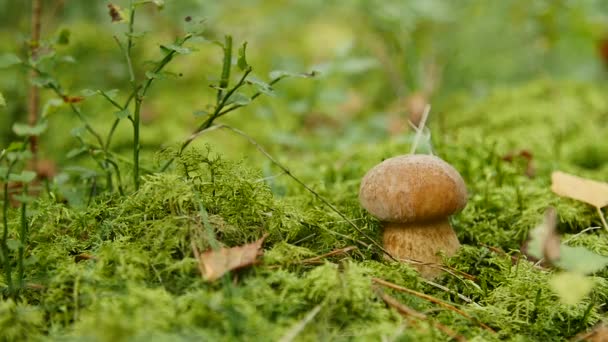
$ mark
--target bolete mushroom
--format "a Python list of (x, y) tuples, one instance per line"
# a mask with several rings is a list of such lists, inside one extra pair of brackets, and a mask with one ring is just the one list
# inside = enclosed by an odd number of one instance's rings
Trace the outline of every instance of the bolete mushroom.
[[(383, 246), (396, 259), (410, 259), (426, 263), (441, 263), (441, 252), (448, 256), (454, 255), (460, 245), (456, 235), (447, 217), (464, 208), (467, 200), (466, 185), (457, 170), (441, 159), (432, 155), (412, 154), (395, 157), (385, 160), (367, 172), (361, 183), (359, 197), (361, 205), (371, 214), (383, 222)], [(439, 269), (420, 264), (415, 266), (425, 278), (432, 278), (441, 273)]]

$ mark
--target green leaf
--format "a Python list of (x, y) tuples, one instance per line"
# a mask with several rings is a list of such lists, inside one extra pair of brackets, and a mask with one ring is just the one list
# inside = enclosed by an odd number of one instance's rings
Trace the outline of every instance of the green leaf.
[(21, 203), (26, 203), (26, 204), (35, 202), (36, 198), (35, 197), (19, 194), (11, 196), (13, 199)]
[(65, 45), (69, 44), (71, 33), (68, 29), (64, 28), (62, 29), (61, 29), (57, 35), (56, 42), (56, 44), (61, 45)]
[(86, 152), (87, 150), (87, 148), (83, 146), (82, 147), (76, 148), (69, 151), (66, 155), (67, 158), (70, 159), (82, 154)]
[(129, 117), (130, 113), (128, 109), (124, 109), (119, 111), (114, 112), (114, 115), (119, 119), (123, 119)]
[(10, 54), (6, 54), (0, 55), (0, 69), (9, 67), (14, 65), (21, 64), (22, 62), (20, 58), (14, 54), (8, 53)]
[(589, 294), (594, 285), (594, 282), (592, 278), (577, 273), (569, 272), (562, 272), (553, 275), (549, 282), (550, 285), (554, 292), (559, 296), (562, 303), (569, 305), (574, 305), (580, 302), (583, 298)]
[(271, 79), (275, 79), (289, 77), (308, 78), (315, 77), (317, 74), (316, 70), (308, 73), (295, 73), (287, 71), (277, 70), (269, 72), (269, 76)]
[(44, 118), (58, 111), (56, 110), (64, 105), (66, 103), (60, 99), (54, 98), (56, 99), (51, 99), (47, 101), (43, 107), (43, 109), (41, 115)]
[(147, 4), (154, 4), (160, 10), (164, 8), (165, 2), (164, 0), (143, 0), (135, 3), (136, 6)]
[(20, 242), (20, 241), (13, 239), (8, 239), (6, 242), (8, 248), (13, 251), (17, 251), (22, 245)]
[(576, 272), (582, 274), (590, 274), (599, 271), (608, 265), (608, 257), (596, 254), (583, 247), (573, 247), (562, 245), (560, 251), (561, 256), (557, 263), (557, 265), (569, 271)]
[(226, 105), (232, 104), (242, 106), (248, 105), (251, 101), (251, 99), (246, 95), (239, 92), (235, 93), (231, 96), (230, 97), (227, 102)]
[(250, 76), (247, 78), (247, 82), (255, 86), (256, 89), (260, 92), (266, 95), (270, 96), (274, 96), (276, 95), (271, 85), (259, 79), (254, 76)]
[(244, 42), (242, 46), (239, 48), (238, 55), (237, 64), (240, 69), (240, 70), (244, 70), (248, 68), (249, 66), (246, 59), (246, 52), (247, 42)]
[(55, 80), (51, 77), (47, 75), (39, 75), (39, 76), (31, 78), (30, 81), (33, 85), (40, 87), (49, 87), (50, 85), (55, 84)]
[(44, 132), (47, 128), (47, 121), (43, 121), (34, 126), (32, 126), (25, 124), (15, 123), (13, 126), (13, 130), (16, 135), (21, 136), (38, 136)]
[(173, 79), (178, 77), (178, 75), (174, 73), (165, 71), (157, 73), (155, 73), (151, 71), (147, 71), (145, 74), (147, 78), (152, 79), (156, 79), (161, 80), (170, 78), (174, 78)]
[(4, 107), (6, 106), (6, 102), (4, 97), (2, 93), (0, 91), (0, 107)]
[(194, 116), (198, 117), (210, 115), (211, 113), (209, 111), (203, 110), (198, 110), (193, 112)]
[(32, 171), (28, 171), (26, 170), (24, 171), (23, 171), (19, 174), (9, 174), (9, 181), (28, 183), (32, 181), (36, 178), (36, 173)]
[(167, 51), (174, 51), (179, 54), (188, 54), (192, 52), (193, 51), (189, 48), (185, 47), (175, 44), (168, 44), (166, 45), (162, 45), (160, 46), (162, 50)]
[(86, 127), (84, 126), (77, 126), (79, 127), (75, 127), (70, 131), (70, 135), (76, 137), (82, 137), (86, 132)]
[(85, 96), (83, 97), (88, 97), (93, 96), (99, 94), (99, 91), (97, 90), (88, 89), (84, 89), (80, 91), (80, 95)]
[(11, 142), (7, 148), (6, 151), (9, 152), (22, 150), (24, 147), (24, 143), (22, 142)]
[(26, 150), (22, 151), (18, 151), (12, 152), (7, 153), (7, 158), (9, 161), (26, 160), (31, 158), (32, 154), (30, 150)]
[(355, 74), (364, 72), (374, 68), (378, 66), (378, 60), (371, 58), (349, 58), (339, 64), (339, 71), (348, 74)]

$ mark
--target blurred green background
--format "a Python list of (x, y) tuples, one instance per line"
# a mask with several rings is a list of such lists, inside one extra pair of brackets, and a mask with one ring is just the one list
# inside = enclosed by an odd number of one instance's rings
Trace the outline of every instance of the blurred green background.
[[(297, 72), (319, 71), (315, 79), (290, 79), (276, 85), (276, 97), (265, 97), (219, 120), (246, 132), (270, 150), (288, 159), (296, 155), (303, 160), (319, 151), (356, 149), (389, 139), (400, 141), (409, 139), (407, 119), (417, 100), (434, 104), (429, 124), (432, 129), (454, 108), (483, 99), (495, 87), (509, 87), (539, 79), (605, 83), (607, 55), (602, 57), (602, 43), (608, 36), (608, 1), (524, 0), (487, 1), (483, 0), (442, 1), (438, 0), (364, 0), (342, 1), (301, 0), (281, 1), (227, 0), (220, 1), (168, 0), (161, 12), (154, 6), (144, 6), (137, 14), (135, 30), (146, 34), (137, 39), (134, 54), (135, 68), (140, 79), (150, 65), (145, 62), (162, 57), (159, 45), (169, 43), (184, 33), (185, 17), (192, 17), (190, 24), (204, 21), (208, 39), (222, 39), (224, 34), (233, 34), (236, 46), (248, 41), (248, 58), (256, 77), (267, 81), (270, 70), (285, 70)], [(48, 42), (54, 41), (62, 30), (70, 30), (69, 44), (56, 46), (58, 58), (54, 70), (55, 75), (70, 94), (77, 95), (84, 89), (118, 89), (121, 103), (129, 91), (128, 74), (124, 59), (113, 37), (123, 37), (127, 25), (111, 22), (106, 1), (45, 0), (43, 4), (42, 37)], [(183, 141), (202, 119), (193, 114), (213, 103), (216, 92), (208, 86), (219, 77), (221, 66), (221, 48), (209, 43), (190, 44), (197, 52), (176, 59), (168, 68), (176, 77), (156, 82), (149, 93), (143, 112), (142, 140), (144, 151), (149, 156), (159, 148)], [(29, 33), (30, 1), (0, 0), (0, 52), (25, 56)], [(26, 120), (27, 70), (12, 68), (0, 70), (0, 89), (8, 103), (0, 118), (1, 144), (5, 145), (14, 138), (11, 133), (12, 122)], [(80, 124), (68, 108), (61, 108), (50, 119), (50, 128), (43, 138), (42, 153), (62, 164), (67, 163), (66, 152), (78, 145), (68, 132)], [(212, 143), (215, 150), (234, 158), (260, 158), (247, 142), (227, 132), (216, 131), (199, 140), (196, 144)], [(80, 104), (87, 118), (101, 131), (107, 132), (114, 118), (113, 109), (99, 97), (90, 97)], [(131, 127), (124, 119), (113, 144), (113, 151), (130, 153)], [(43, 104), (54, 96), (50, 91), (43, 90)], [(128, 8), (128, 1), (114, 1), (119, 6)]]

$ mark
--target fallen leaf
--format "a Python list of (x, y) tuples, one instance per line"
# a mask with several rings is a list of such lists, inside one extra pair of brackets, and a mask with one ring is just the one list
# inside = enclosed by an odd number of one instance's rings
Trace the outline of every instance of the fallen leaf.
[(594, 327), (591, 331), (581, 333), (574, 337), (571, 341), (576, 342), (582, 341), (597, 342), (608, 342), (608, 327), (604, 323), (600, 323)]
[(552, 184), (551, 188), (553, 192), (561, 196), (570, 198), (587, 203), (597, 208), (602, 208), (608, 205), (608, 183), (601, 182), (583, 178), (562, 172), (558, 171), (552, 173)]
[(204, 253), (199, 257), (199, 262), (202, 263), (202, 269), (204, 278), (208, 281), (213, 281), (221, 277), (228, 272), (234, 270), (242, 268), (256, 264), (259, 256), (263, 255), (262, 245), (267, 235), (264, 235), (262, 238), (252, 243), (241, 246), (229, 248), (221, 248), (217, 250), (211, 250)]
[(594, 280), (581, 274), (570, 272), (562, 272), (553, 275), (549, 282), (552, 289), (560, 298), (561, 302), (568, 305), (575, 305), (581, 301), (586, 296), (590, 293), (594, 285)]

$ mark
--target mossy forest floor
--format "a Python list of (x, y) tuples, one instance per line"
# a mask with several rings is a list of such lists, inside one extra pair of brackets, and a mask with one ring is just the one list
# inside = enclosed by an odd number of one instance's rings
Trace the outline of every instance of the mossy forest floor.
[[(434, 114), (428, 147), (459, 170), (467, 183), (470, 199), (465, 211), (453, 217), (453, 224), (463, 246), (457, 255), (445, 262), (456, 271), (427, 283), (409, 265), (387, 261), (370, 242), (309, 192), (284, 175), (273, 177), (249, 165), (248, 160), (231, 160), (213, 151), (215, 147), (189, 149), (171, 172), (145, 176), (140, 191), (124, 197), (101, 195), (79, 206), (66, 206), (58, 197), (38, 199), (31, 213), (31, 243), (27, 250), (27, 286), (18, 300), (0, 301), (0, 334), (2, 340), (166, 341), (191, 340), (226, 341), (230, 340), (263, 341), (291, 340), (434, 341), (451, 339), (442, 329), (448, 328), (454, 335), (474, 341), (548, 341), (569, 339), (606, 319), (607, 271), (595, 273), (595, 286), (590, 295), (576, 305), (563, 305), (547, 283), (552, 271), (537, 267), (518, 251), (549, 205), (558, 209), (558, 228), (571, 245), (582, 246), (608, 256), (608, 234), (598, 229), (574, 236), (585, 228), (600, 225), (597, 213), (585, 204), (557, 197), (550, 189), (550, 172), (557, 169), (600, 180), (608, 179), (608, 131), (606, 89), (592, 85), (543, 80), (512, 88), (498, 89), (480, 101), (456, 101), (449, 111)], [(412, 139), (397, 138), (374, 144), (354, 144), (347, 150), (322, 150), (310, 158), (280, 158), (291, 170), (361, 228), (365, 234), (378, 240), (381, 224), (360, 208), (357, 197), (360, 179), (368, 169), (387, 157), (407, 153)], [(239, 246), (258, 239), (268, 233), (263, 246), (264, 254), (259, 264), (208, 283), (202, 278), (192, 248), (207, 250), (215, 241), (224, 246)], [(380, 279), (450, 303), (462, 313), (429, 300), (385, 286), (373, 279)], [(403, 316), (381, 298), (387, 295), (425, 317)], [(523, 150), (531, 153), (534, 171), (532, 175), (526, 158), (503, 158)], [(16, 208), (10, 215), (11, 224), (17, 227), (20, 213)], [(341, 253), (315, 258), (351, 246), (357, 247)]]
[[(604, 182), (608, 180), (607, 2), (597, 1), (510, 0), (492, 1), (374, 0), (206, 1), (43, 1), (40, 59), (30, 59), (30, 1), (0, 0), (0, 180), (10, 177), (5, 149), (20, 138), (11, 131), (12, 124), (26, 121), (29, 81), (40, 86), (41, 106), (48, 126), (39, 138), (39, 160), (53, 160), (59, 170), (48, 183), (32, 183), (25, 216), (17, 201), (1, 215), (2, 249), (10, 257), (0, 261), (0, 342), (9, 341), (467, 341), (574, 341), (608, 321), (608, 269), (587, 276), (594, 280), (591, 291), (575, 304), (565, 304), (554, 290), (557, 268), (530, 260), (523, 251), (530, 232), (542, 221), (547, 208), (555, 208), (561, 241), (608, 257), (608, 236), (594, 207), (552, 193), (551, 174), (557, 170)], [(405, 104), (418, 94), (433, 107), (416, 153), (433, 153), (453, 165), (466, 181), (469, 197), (466, 209), (450, 218), (462, 246), (457, 255), (444, 259), (445, 273), (431, 281), (421, 278), (410, 264), (390, 261), (380, 250), (382, 224), (361, 208), (357, 198), (363, 174), (386, 158), (410, 153), (416, 133), (408, 127)], [(247, 245), (265, 237), (258, 262), (211, 281), (202, 276), (197, 253)], [(178, 148), (224, 101), (231, 111), (214, 122), (236, 128), (206, 131), (180, 154)], [(279, 84), (269, 85), (275, 70), (294, 72)], [(35, 78), (25, 63), (44, 71)], [(120, 171), (125, 194), (116, 190)], [(168, 169), (159, 172), (170, 158), (176, 158)], [(142, 152), (134, 147), (136, 129)], [(243, 86), (226, 96), (241, 79)], [(30, 236), (21, 233), (27, 222)]]

